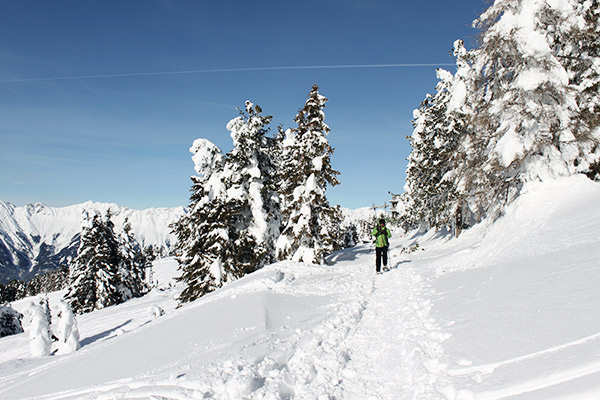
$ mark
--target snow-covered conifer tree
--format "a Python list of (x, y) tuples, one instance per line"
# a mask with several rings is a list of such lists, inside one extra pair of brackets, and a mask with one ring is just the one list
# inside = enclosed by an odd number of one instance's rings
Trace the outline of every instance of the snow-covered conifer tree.
[(457, 58), (457, 72), (454, 76), (449, 72), (442, 69), (437, 70), (438, 83), (435, 96), (428, 95), (419, 109), (414, 112), (414, 131), (409, 139), (413, 150), (408, 159), (407, 176), (403, 201), (405, 205), (401, 218), (401, 222), (405, 230), (419, 227), (423, 229), (447, 227), (459, 232), (462, 225), (462, 194), (456, 181), (458, 175), (473, 173), (464, 166), (467, 159), (467, 149), (460, 145), (467, 142), (471, 115), (467, 97), (470, 84), (470, 65), (467, 52), (462, 41), (458, 40), (454, 45), (454, 54)]
[(49, 300), (47, 294), (42, 294), (44, 295), (39, 296), (38, 304), (42, 309), (46, 318), (48, 326), (48, 333), (50, 337), (54, 340), (56, 339), (53, 334), (51, 329), (52, 321), (51, 308), (50, 310)]
[(600, 1), (584, 1), (570, 0), (551, 5), (547, 4), (542, 5), (538, 14), (537, 25), (539, 30), (543, 31), (550, 47), (557, 60), (567, 72), (569, 80), (569, 86), (573, 89), (580, 116), (574, 122), (573, 134), (584, 148), (579, 152), (588, 155), (578, 161), (577, 169), (587, 173), (590, 178), (600, 180), (600, 124)]
[(96, 214), (86, 226), (84, 226), (77, 258), (70, 269), (69, 280), (69, 289), (65, 297), (70, 304), (75, 313), (79, 314), (113, 305), (122, 302), (122, 296), (118, 289), (120, 283), (118, 269), (120, 261), (119, 252), (119, 245), (115, 235), (110, 213), (108, 212), (104, 221)]
[(475, 23), (482, 29), (481, 45), (474, 66), (478, 85), (474, 91), (475, 112), (474, 127), (485, 145), (485, 154), (478, 154), (483, 166), (484, 180), (477, 184), (478, 190), (471, 188), (472, 202), (478, 204), (489, 215), (497, 215), (505, 203), (512, 200), (519, 193), (524, 181), (541, 180), (587, 171), (591, 162), (600, 155), (598, 135), (594, 135), (582, 122), (576, 88), (570, 83), (569, 74), (561, 62), (562, 57), (557, 53), (553, 38), (556, 32), (561, 30), (562, 22), (558, 19), (554, 20), (547, 15), (569, 13), (578, 9), (574, 1), (556, 3), (532, 1), (497, 0)]
[(234, 147), (226, 157), (226, 169), (225, 182), (229, 199), (240, 201), (240, 208), (236, 213), (236, 221), (232, 221), (235, 228), (231, 232), (235, 234), (233, 245), (235, 258), (238, 264), (236, 268), (241, 276), (260, 268), (273, 260), (275, 252), (275, 242), (279, 235), (280, 219), (279, 200), (276, 186), (275, 167), (272, 157), (273, 139), (266, 136), (269, 131), (268, 126), (272, 117), (262, 115), (262, 109), (246, 100), (244, 112), (240, 111), (241, 115), (229, 122), (226, 127), (231, 133)]
[(51, 347), (52, 343), (51, 339), (50, 330), (46, 314), (42, 307), (33, 303), (31, 303), (28, 308), (28, 312), (30, 315), (29, 338), (29, 347), (31, 356), (38, 357), (47, 356), (51, 354)]
[(24, 316), (9, 305), (0, 305), (0, 338), (24, 332), (21, 321)]
[(273, 140), (266, 136), (271, 117), (263, 116), (260, 108), (247, 101), (245, 111), (240, 111), (240, 116), (230, 121), (227, 126), (235, 145), (231, 152), (225, 155), (212, 143), (204, 139), (197, 139), (191, 149), (198, 176), (192, 178), (193, 184), (189, 212), (173, 225), (173, 231), (177, 237), (176, 253), (182, 275), (179, 279), (187, 284), (179, 299), (183, 302), (191, 301), (219, 287), (224, 283), (243, 276), (260, 268), (273, 259), (275, 241), (279, 231), (280, 214), (274, 177), (273, 152)]
[(123, 229), (119, 236), (120, 248), (120, 260), (119, 271), (120, 279), (119, 290), (124, 301), (135, 297), (139, 297), (146, 293), (148, 289), (145, 280), (145, 272), (149, 264), (142, 250), (134, 237), (131, 226), (127, 218), (125, 218)]
[(58, 326), (57, 330), (58, 346), (57, 354), (67, 354), (75, 351), (80, 348), (80, 337), (77, 325), (77, 322), (69, 304), (61, 300), (60, 299), (58, 306)]
[[(592, 180), (600, 175), (600, 132), (598, 122), (600, 77), (599, 2), (568, 0), (557, 2), (529, 0), (497, 0), (473, 23), (482, 30), (479, 48), (469, 51), (455, 49), (458, 69), (447, 90), (451, 95), (443, 112), (442, 136), (436, 132), (436, 139), (449, 133), (456, 127), (460, 128), (459, 141), (432, 160), (425, 155), (431, 146), (426, 140), (436, 119), (433, 115), (440, 92), (429, 100), (416, 114), (417, 125), (413, 137), (415, 149), (410, 162), (406, 193), (404, 198), (409, 210), (418, 211), (412, 220), (427, 220), (426, 225), (439, 227), (449, 219), (458, 233), (463, 225), (471, 225), (486, 217), (496, 217), (501, 214), (504, 206), (518, 196), (523, 185), (529, 181), (546, 180), (578, 173), (586, 173)], [(426, 178), (413, 179), (419, 174), (439, 179), (439, 175), (420, 174), (435, 165), (446, 165), (446, 173), (435, 187), (434, 194), (447, 189), (449, 196), (444, 205), (446, 212), (440, 213), (437, 204), (429, 204), (432, 192)], [(437, 164), (441, 155), (450, 164)], [(448, 124), (457, 115), (459, 124)]]
[(222, 283), (234, 278), (233, 273), (235, 267), (231, 264), (233, 247), (230, 235), (230, 222), (241, 207), (239, 201), (228, 200), (224, 179), (224, 156), (220, 149), (210, 141), (203, 139), (197, 139), (189, 150), (194, 154), (193, 158), (198, 176), (192, 176), (193, 187), (190, 199), (189, 212), (172, 226), (173, 232), (176, 236), (175, 254), (182, 274), (178, 279), (187, 285), (178, 299), (182, 302), (189, 302), (220, 287)]
[(341, 233), (339, 227), (342, 217), (340, 208), (330, 206), (325, 194), (327, 186), (340, 184), (336, 176), (340, 173), (331, 167), (330, 160), (333, 151), (327, 138), (330, 129), (324, 121), (325, 115), (323, 110), (328, 99), (319, 94), (316, 83), (312, 88), (304, 107), (300, 110), (295, 119), (298, 127), (278, 137), (281, 142), (280, 192), (283, 205), (283, 231), (277, 242), (277, 259), (291, 259), (308, 263), (323, 263), (326, 255), (340, 248)]
[(415, 118), (413, 122), (415, 128), (412, 135), (409, 139), (413, 150), (408, 159), (407, 176), (405, 188), (406, 208), (402, 218), (405, 229), (420, 226), (426, 228), (447, 226), (449, 218), (449, 201), (454, 195), (454, 188), (443, 179), (448, 172), (452, 171), (451, 154), (457, 150), (457, 146), (463, 126), (462, 121), (449, 120), (448, 104), (451, 99), (451, 93), (453, 77), (451, 73), (441, 69), (437, 72), (439, 81), (436, 96), (427, 96), (420, 108), (414, 112)]

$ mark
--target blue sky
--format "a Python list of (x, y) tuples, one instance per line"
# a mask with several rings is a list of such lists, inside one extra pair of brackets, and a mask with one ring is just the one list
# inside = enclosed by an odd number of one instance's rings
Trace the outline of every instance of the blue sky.
[[(477, 33), (469, 24), (487, 7), (483, 0), (445, 1), (350, 0), (292, 1), (199, 1), (149, 0), (97, 1), (66, 0), (53, 2), (24, 0), (2, 2), (0, 29), (0, 199), (18, 205), (39, 202), (52, 206), (64, 206), (88, 201), (112, 202), (134, 208), (187, 206), (193, 166), (188, 149), (196, 137), (208, 138), (226, 152), (233, 146), (226, 125), (248, 98), (273, 117), (273, 133), (278, 124), (292, 128), (294, 115), (302, 107), (313, 82), (328, 99), (326, 121), (331, 128), (329, 139), (335, 149), (332, 166), (341, 172), (341, 185), (328, 189), (329, 202), (353, 209), (389, 201), (388, 191), (402, 193), (409, 145), (405, 137), (411, 133), (412, 112), (436, 85), (435, 66), (407, 67), (295, 69), (286, 67), (400, 64), (435, 64), (453, 71), (450, 51), (454, 40), (461, 38), (472, 49)], [(180, 71), (207, 71), (186, 74)]]

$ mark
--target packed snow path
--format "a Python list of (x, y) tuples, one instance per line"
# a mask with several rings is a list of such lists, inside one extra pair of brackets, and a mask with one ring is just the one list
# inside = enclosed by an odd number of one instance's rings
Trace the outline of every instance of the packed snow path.
[(435, 321), (428, 315), (432, 304), (421, 295), (427, 289), (409, 261), (394, 259), (391, 264), (392, 270), (376, 278), (375, 290), (369, 299), (361, 320), (354, 335), (348, 339), (348, 344), (351, 361), (343, 372), (344, 380), (344, 397), (350, 399), (441, 399), (454, 398), (453, 390), (446, 380), (447, 364), (441, 361), (443, 357), (441, 343), (447, 336), (441, 333)]

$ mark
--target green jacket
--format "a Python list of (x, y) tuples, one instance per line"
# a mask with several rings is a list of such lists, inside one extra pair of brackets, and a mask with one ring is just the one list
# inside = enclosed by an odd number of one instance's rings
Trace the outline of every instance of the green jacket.
[(372, 234), (372, 235), (376, 237), (375, 243), (376, 247), (384, 247), (389, 246), (389, 241), (388, 239), (392, 236), (390, 231), (385, 225), (382, 229), (379, 225), (373, 229)]

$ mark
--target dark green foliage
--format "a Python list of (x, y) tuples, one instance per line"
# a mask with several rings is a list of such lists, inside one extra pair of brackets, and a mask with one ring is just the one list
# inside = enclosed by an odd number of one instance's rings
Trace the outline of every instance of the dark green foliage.
[(331, 130), (324, 121), (325, 115), (323, 111), (327, 99), (318, 93), (318, 87), (315, 83), (312, 88), (304, 107), (300, 109), (295, 119), (298, 127), (284, 134), (277, 135), (281, 152), (279, 175), (280, 186), (279, 191), (282, 201), (283, 232), (277, 247), (277, 256), (279, 260), (288, 259), (310, 263), (323, 263), (325, 256), (341, 248), (344, 239), (340, 227), (342, 216), (339, 207), (331, 207), (326, 197), (325, 192), (328, 185), (334, 186), (340, 183), (336, 176), (340, 173), (331, 167), (330, 159), (333, 151), (326, 136)]
[(120, 281), (118, 270), (120, 261), (119, 244), (113, 230), (114, 227), (110, 219), (110, 214), (108, 212), (104, 221), (97, 215), (92, 218), (91, 225), (83, 229), (78, 255), (70, 271), (69, 280), (69, 290), (64, 299), (69, 303), (76, 314), (81, 314), (120, 303), (123, 300), (118, 288)]
[(146, 257), (144, 253), (134, 237), (130, 223), (125, 219), (123, 230), (120, 236), (120, 242), (119, 289), (123, 300), (127, 300), (134, 297), (139, 297), (145, 294), (149, 288), (146, 283), (146, 269), (151, 267), (151, 263)]
[(188, 285), (179, 298), (180, 302), (189, 302), (220, 287), (226, 282), (239, 278), (260, 268), (273, 260), (274, 242), (279, 231), (279, 207), (274, 178), (275, 164), (273, 160), (273, 140), (266, 137), (272, 116), (262, 116), (262, 109), (247, 101), (245, 111), (240, 111), (240, 116), (230, 121), (227, 127), (231, 132), (235, 148), (225, 155), (212, 143), (205, 141), (197, 148), (205, 157), (200, 177), (193, 177), (192, 194), (190, 200), (189, 213), (172, 226), (173, 232), (177, 237), (175, 250), (182, 274), (178, 279)]
[(20, 333), (24, 332), (21, 322), (23, 315), (15, 310), (9, 305), (0, 305), (0, 337), (3, 337)]
[(30, 296), (34, 296), (43, 293), (47, 293), (63, 289), (66, 287), (68, 279), (68, 267), (61, 267), (56, 270), (40, 275), (36, 276), (26, 283), (21, 281), (15, 280), (11, 281), (4, 285), (0, 284), (0, 303), (8, 303)]
[(589, 179), (600, 182), (600, 160), (591, 164), (589, 170), (586, 174), (587, 175)]
[(192, 301), (205, 294), (213, 291), (221, 286), (223, 282), (241, 276), (233, 259), (233, 242), (230, 238), (231, 228), (229, 221), (233, 220), (239, 205), (233, 202), (226, 203), (217, 199), (204, 203), (197, 202), (208, 195), (201, 185), (195, 183), (193, 194), (191, 198), (193, 209), (172, 226), (173, 232), (177, 238), (175, 249), (179, 268), (182, 273), (178, 280), (186, 283), (186, 287), (179, 298), (182, 303)]

